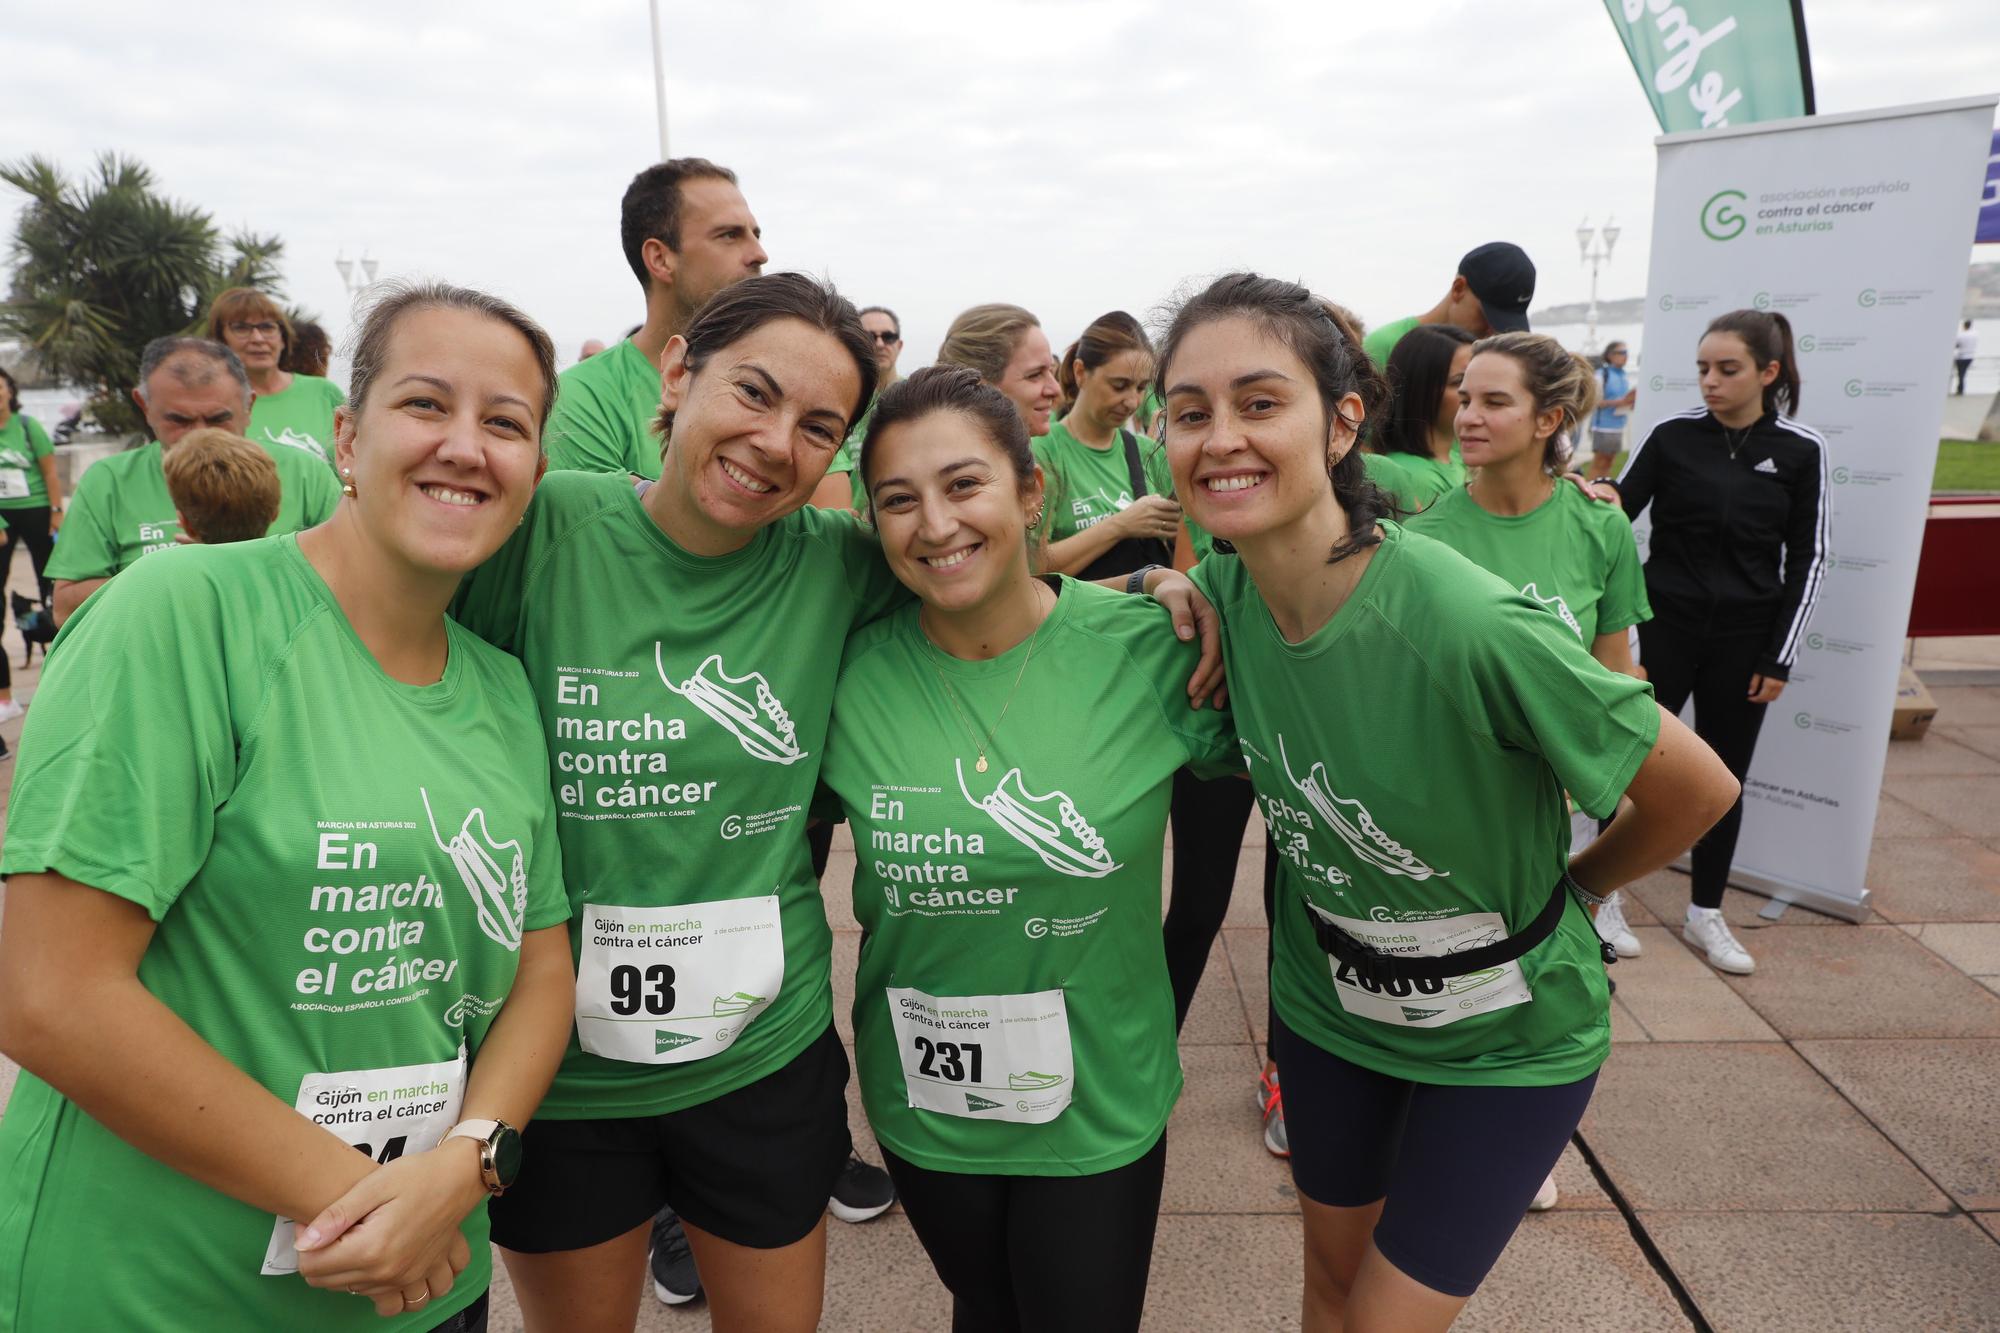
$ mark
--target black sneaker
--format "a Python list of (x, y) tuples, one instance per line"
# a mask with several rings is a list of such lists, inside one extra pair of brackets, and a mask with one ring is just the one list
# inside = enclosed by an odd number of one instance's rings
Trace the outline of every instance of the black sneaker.
[(701, 1281), (686, 1235), (676, 1214), (668, 1207), (661, 1210), (653, 1224), (649, 1261), (654, 1293), (659, 1301), (668, 1305), (678, 1305), (695, 1300), (702, 1295)]
[(864, 1222), (883, 1214), (896, 1200), (895, 1188), (887, 1172), (851, 1154), (835, 1184), (828, 1207), (834, 1216), (848, 1223)]

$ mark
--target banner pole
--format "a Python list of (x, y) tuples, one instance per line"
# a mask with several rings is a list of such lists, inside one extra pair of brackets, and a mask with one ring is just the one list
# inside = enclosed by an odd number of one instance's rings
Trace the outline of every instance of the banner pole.
[(1804, 114), (1810, 116), (1816, 114), (1816, 94), (1812, 72), (1804, 10), (1804, 0), (1790, 0), (1796, 41), (1804, 109)]

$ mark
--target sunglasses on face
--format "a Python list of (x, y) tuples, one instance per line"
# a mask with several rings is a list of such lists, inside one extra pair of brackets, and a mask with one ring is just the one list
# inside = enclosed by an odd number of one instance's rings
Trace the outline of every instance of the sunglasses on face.
[(891, 331), (887, 332), (879, 331), (870, 331), (869, 336), (874, 342), (886, 345), (892, 345), (900, 341), (899, 333)]

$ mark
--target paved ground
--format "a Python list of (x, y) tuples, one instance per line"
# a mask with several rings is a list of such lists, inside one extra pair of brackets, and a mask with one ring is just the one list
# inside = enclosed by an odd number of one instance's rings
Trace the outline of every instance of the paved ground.
[[(2000, 640), (1944, 640), (1918, 647), (1942, 711), (1924, 741), (1891, 744), (1868, 876), (1877, 914), (1858, 927), (1793, 908), (1774, 925), (1756, 916), (1763, 900), (1732, 893), (1726, 910), (1759, 965), (1752, 979), (1724, 979), (1683, 947), (1671, 928), (1685, 905), (1685, 879), (1665, 871), (1637, 885), (1629, 912), (1646, 954), (1618, 964), (1613, 1053), (1581, 1131), (1558, 1171), (1564, 1197), (1555, 1212), (1529, 1218), (1457, 1327), (1468, 1331), (2000, 1329)], [(1169, 1164), (1146, 1327), (1164, 1331), (1295, 1329), (1301, 1265), (1296, 1199), (1283, 1165), (1263, 1152), (1252, 1098), (1266, 1031), (1265, 939), (1259, 888), (1261, 830), (1254, 825), (1234, 903), (1182, 1039), (1187, 1087), (1169, 1129)], [(861, 1227), (832, 1222), (825, 1328), (840, 1330), (944, 1330), (949, 1306), (903, 1216), (894, 1212)], [(854, 861), (843, 837), (826, 881), (836, 933), (835, 989), (843, 1036), (858, 935), (846, 898)], [(702, 1307), (667, 1310), (646, 1299), (641, 1328), (696, 1333), (710, 1326)], [(495, 1292), (495, 1333), (520, 1328), (503, 1273)], [(865, 1155), (878, 1160), (851, 1086), (851, 1119)], [(17, 672), (17, 688), (29, 698), (37, 672)], [(0, 760), (0, 814), (13, 767)], [(15, 1072), (0, 1060), (0, 1100)], [(3, 645), (19, 661), (18, 639), (9, 626)], [(12, 746), (19, 722), (0, 729)]]

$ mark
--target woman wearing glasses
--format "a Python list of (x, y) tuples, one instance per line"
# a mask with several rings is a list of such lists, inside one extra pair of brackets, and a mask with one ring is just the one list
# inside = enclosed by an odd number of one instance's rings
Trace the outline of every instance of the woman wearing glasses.
[(235, 287), (220, 294), (209, 312), (208, 336), (227, 345), (246, 366), (254, 395), (248, 436), (272, 452), (289, 446), (333, 463), (333, 411), (345, 402), (344, 392), (329, 379), (283, 370), (280, 364), (291, 351), (294, 333), (290, 320), (270, 297), (250, 287)]
[[(852, 510), (865, 513), (868, 507), (856, 460), (880, 395), (902, 378), (896, 364), (902, 345), (899, 317), (885, 306), (869, 306), (859, 312), (878, 371), (878, 393), (839, 447), (811, 501), (815, 507)], [(815, 842), (816, 861), (823, 866), (825, 854)], [(820, 826), (830, 834), (830, 826)]]

